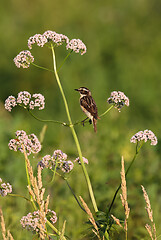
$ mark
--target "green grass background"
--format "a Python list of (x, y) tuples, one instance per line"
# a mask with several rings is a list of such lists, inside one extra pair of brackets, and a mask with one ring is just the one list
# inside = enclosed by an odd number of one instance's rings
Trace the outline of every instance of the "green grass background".
[[(44, 95), (46, 100), (46, 110), (33, 112), (41, 118), (67, 121), (63, 102), (55, 78), (52, 73), (43, 71), (32, 66), (28, 69), (17, 69), (13, 62), (13, 58), (22, 50), (27, 49), (27, 39), (34, 34), (50, 30), (65, 34), (70, 38), (79, 38), (87, 45), (87, 53), (83, 56), (73, 53), (61, 70), (60, 76), (69, 105), (73, 121), (81, 120), (84, 116), (79, 106), (78, 95), (73, 89), (82, 86), (86, 86), (91, 90), (98, 107), (99, 114), (106, 110), (108, 106), (106, 101), (112, 90), (121, 90), (130, 98), (130, 107), (122, 109), (120, 114), (115, 108), (98, 122), (98, 133), (94, 134), (92, 126), (76, 126), (84, 157), (89, 159), (88, 171), (91, 179), (99, 209), (104, 211), (109, 204), (120, 181), (120, 168), (121, 156), (124, 155), (126, 167), (130, 162), (135, 152), (135, 145), (130, 143), (130, 137), (140, 130), (151, 129), (158, 138), (158, 146), (151, 146), (148, 142), (143, 148), (130, 172), (127, 180), (129, 205), (131, 209), (129, 221), (129, 239), (149, 239), (144, 226), (148, 221), (143, 196), (140, 185), (144, 185), (149, 194), (154, 214), (158, 237), (161, 233), (160, 223), (161, 219), (161, 152), (160, 148), (161, 128), (160, 122), (161, 114), (161, 2), (156, 0), (121, 0), (83, 1), (71, 0), (34, 0), (10, 0), (1, 2), (0, 13), (0, 87), (0, 176), (4, 181), (9, 182), (13, 185), (13, 193), (27, 195), (26, 180), (23, 154), (10, 151), (7, 146), (10, 139), (14, 137), (14, 131), (23, 129), (28, 133), (34, 133), (39, 137), (43, 124), (28, 116), (26, 111), (17, 107), (10, 113), (6, 112), (3, 105), (6, 98), (10, 95), (16, 96), (18, 92), (26, 90), (32, 93), (40, 93)], [(88, 226), (84, 224), (87, 220), (86, 216), (77, 205), (65, 183), (57, 177), (53, 185), (49, 184), (52, 176), (45, 170), (43, 176), (44, 186), (51, 195), (50, 208), (56, 211), (59, 217), (57, 227), (61, 229), (64, 221), (67, 220), (66, 233), (72, 240), (81, 239), (90, 239), (84, 235), (88, 232)], [(59, 149), (68, 154), (69, 159), (75, 159), (78, 154), (71, 133), (69, 129), (58, 125), (48, 124), (42, 151), (36, 158), (30, 158), (35, 170), (38, 161), (46, 154), (52, 154), (55, 149)], [(21, 228), (19, 222), (22, 216), (33, 210), (24, 199), (5, 197), (0, 197), (0, 205), (3, 210), (7, 225), (16, 240), (25, 240), (32, 239), (32, 235)], [(78, 196), (82, 196), (92, 210), (92, 206), (90, 201), (81, 167), (77, 166), (69, 177), (69, 181)], [(35, 63), (52, 69), (52, 56), (49, 49), (34, 46), (32, 52), (35, 58)], [(116, 217), (124, 218), (123, 208), (118, 196), (113, 212)], [(59, 65), (67, 53), (63, 46), (56, 49), (57, 61)], [(119, 230), (114, 234), (113, 239), (124, 239), (124, 234)]]

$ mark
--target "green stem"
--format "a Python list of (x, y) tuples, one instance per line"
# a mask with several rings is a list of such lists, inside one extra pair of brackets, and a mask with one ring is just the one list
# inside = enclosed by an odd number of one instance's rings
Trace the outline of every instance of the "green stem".
[(108, 113), (114, 106), (113, 104), (111, 107), (107, 109), (104, 113), (103, 113), (98, 117), (101, 117)]
[(31, 186), (30, 181), (29, 174), (27, 166), (27, 163), (25, 159), (25, 166), (27, 178), (28, 185)]
[(58, 73), (59, 71), (67, 59), (73, 51), (72, 49), (71, 52), (68, 53), (66, 57), (65, 57), (63, 61), (57, 70)]
[(72, 188), (67, 180), (68, 179), (63, 178), (66, 182), (66, 183), (74, 197), (80, 208), (86, 213), (85, 209), (82, 207), (79, 201), (74, 192)]
[[(20, 106), (28, 110), (28, 111), (32, 117), (41, 122), (52, 123), (60, 124), (67, 127), (71, 127), (69, 126), (71, 125), (64, 122), (53, 120), (49, 120), (41, 119), (34, 115), (30, 109), (21, 105), (20, 103), (19, 106)], [(85, 120), (78, 121), (72, 124), (74, 126), (82, 123), (83, 122), (85, 123), (89, 121), (89, 119), (87, 119), (84, 121)], [(103, 113), (99, 116), (101, 117), (103, 116), (110, 111), (113, 107), (113, 105)]]
[[(136, 147), (136, 151), (132, 161), (131, 162), (127, 170), (126, 169), (125, 177), (126, 177), (128, 173), (136, 158), (140, 150), (144, 143), (144, 140), (141, 145), (138, 147), (138, 143), (137, 141)], [(109, 216), (109, 212), (110, 214), (112, 208), (117, 195), (121, 187), (121, 182), (117, 189), (115, 193), (109, 208), (108, 211), (107, 215), (108, 214)]]
[(17, 194), (8, 194), (9, 196), (14, 197), (19, 197), (24, 199), (30, 202), (31, 202), (31, 200), (21, 195)]
[[(49, 223), (51, 222), (47, 220), (46, 222), (48, 225), (49, 226), (52, 228), (55, 233), (59, 236), (61, 235), (61, 232), (56, 229), (58, 228), (55, 228), (53, 224)], [(63, 235), (62, 240), (66, 240), (66, 239)]]
[(57, 160), (54, 168), (54, 171), (53, 176), (51, 182), (51, 184), (54, 180), (55, 176), (58, 163)]
[(41, 122), (50, 122), (60, 124), (64, 126), (68, 126), (70, 125), (64, 122), (53, 120), (44, 120), (39, 118), (35, 116), (29, 108), (27, 108), (27, 109), (31, 116), (35, 118), (37, 120)]
[(32, 65), (41, 69), (46, 70), (51, 72), (55, 72), (53, 70), (40, 66), (32, 62), (31, 63)]
[(62, 96), (64, 103), (66, 111), (66, 112), (68, 119), (70, 126), (69, 124), (73, 137), (74, 138), (77, 149), (81, 163), (82, 168), (84, 173), (88, 188), (91, 199), (95, 212), (99, 211), (98, 210), (94, 195), (91, 183), (89, 177), (89, 176), (84, 163), (83, 160), (82, 152), (80, 146), (77, 135), (76, 134), (73, 124), (71, 119), (67, 102), (62, 86), (58, 75), (56, 65), (56, 61), (54, 49), (53, 45), (51, 45), (52, 52), (53, 58), (53, 65), (56, 79)]
[(109, 235), (107, 231), (106, 230), (104, 235), (107, 240), (109, 240)]
[[(52, 173), (53, 172), (60, 177), (65, 181), (67, 185), (74, 197), (80, 208), (85, 212), (86, 212), (82, 206), (81, 205), (77, 197), (74, 192), (74, 191), (70, 185), (66, 177), (62, 176), (62, 175), (55, 171), (55, 168), (53, 171), (51, 168)], [(53, 180), (54, 179), (52, 179), (51, 184)]]
[[(111, 107), (107, 109), (104, 113), (103, 113), (98, 117), (101, 117), (108, 113), (114, 106), (113, 104)], [(83, 122), (84, 123), (88, 122), (89, 120), (89, 118), (86, 119), (82, 121), (78, 121), (74, 123), (73, 124), (73, 125), (77, 125)]]

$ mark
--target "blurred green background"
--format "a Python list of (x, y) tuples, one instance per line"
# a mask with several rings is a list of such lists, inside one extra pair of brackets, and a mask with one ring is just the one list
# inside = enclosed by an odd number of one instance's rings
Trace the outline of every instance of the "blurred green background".
[[(99, 114), (106, 110), (108, 106), (106, 101), (112, 90), (121, 90), (130, 98), (130, 107), (122, 109), (120, 114), (115, 108), (98, 122), (98, 134), (94, 133), (92, 126), (76, 126), (84, 157), (88, 158), (89, 162), (88, 169), (93, 186), (99, 209), (103, 211), (109, 205), (120, 180), (120, 168), (121, 156), (124, 155), (126, 167), (133, 157), (135, 150), (135, 145), (130, 143), (130, 139), (138, 130), (151, 129), (158, 138), (158, 145), (154, 147), (148, 143), (143, 147), (127, 179), (129, 205), (131, 209), (129, 221), (129, 239), (149, 239), (144, 226), (148, 220), (140, 184), (144, 185), (148, 192), (151, 200), (158, 237), (161, 233), (161, 173), (160, 126), (161, 111), (161, 2), (157, 0), (122, 0), (83, 1), (69, 0), (38, 0), (10, 0), (6, 1), (2, 0), (0, 10), (0, 85), (0, 176), (4, 181), (9, 182), (13, 185), (13, 193), (27, 195), (24, 159), (23, 154), (10, 151), (7, 146), (10, 139), (14, 137), (14, 131), (24, 129), (28, 134), (34, 132), (38, 137), (44, 125), (29, 116), (26, 111), (17, 107), (10, 113), (4, 110), (4, 101), (10, 95), (17, 96), (18, 92), (26, 90), (32, 93), (42, 93), (46, 99), (46, 106), (45, 110), (33, 112), (41, 118), (67, 121), (63, 102), (55, 78), (52, 73), (41, 70), (32, 66), (28, 69), (17, 69), (12, 59), (21, 51), (27, 49), (27, 41), (30, 36), (50, 30), (65, 34), (70, 38), (79, 38), (87, 45), (87, 53), (83, 56), (73, 53), (60, 71), (60, 77), (68, 100), (73, 121), (82, 120), (84, 116), (79, 106), (79, 95), (73, 89), (84, 85), (91, 90), (98, 107)], [(85, 215), (77, 205), (65, 183), (57, 177), (54, 184), (50, 184), (51, 175), (45, 170), (43, 174), (44, 185), (51, 195), (50, 208), (56, 211), (59, 218), (57, 226), (61, 230), (64, 220), (67, 220), (66, 233), (71, 239), (90, 239), (85, 236), (88, 226), (84, 224), (87, 219)], [(52, 154), (55, 149), (60, 149), (67, 154), (72, 161), (78, 154), (70, 130), (59, 125), (49, 124), (44, 140), (42, 152), (35, 158), (30, 158), (35, 170), (38, 161), (46, 154)], [(0, 197), (0, 205), (4, 212), (7, 226), (11, 231), (16, 240), (27, 240), (33, 238), (30, 233), (22, 229), (19, 223), (21, 217), (31, 211), (31, 206), (22, 199), (8, 197), (4, 198)], [(87, 191), (81, 167), (77, 166), (69, 177), (69, 181), (77, 195), (81, 195), (92, 210), (92, 206)], [(36, 63), (45, 67), (52, 68), (52, 56), (49, 49), (34, 46), (32, 52)], [(113, 212), (114, 216), (124, 219), (124, 211), (118, 196)], [(64, 46), (56, 48), (58, 66), (67, 54)], [(124, 239), (124, 233), (119, 231), (113, 235), (113, 239)]]

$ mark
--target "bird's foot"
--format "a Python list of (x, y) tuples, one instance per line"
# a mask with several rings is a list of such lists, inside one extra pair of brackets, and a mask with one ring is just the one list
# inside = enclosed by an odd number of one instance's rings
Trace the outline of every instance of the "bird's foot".
[(89, 117), (85, 118), (85, 119), (81, 121), (81, 123), (84, 127), (85, 122), (88, 118)]

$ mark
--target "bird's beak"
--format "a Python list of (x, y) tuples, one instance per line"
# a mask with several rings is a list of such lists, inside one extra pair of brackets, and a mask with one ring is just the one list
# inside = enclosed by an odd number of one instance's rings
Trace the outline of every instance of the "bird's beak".
[(79, 89), (74, 89), (75, 91), (79, 91)]

